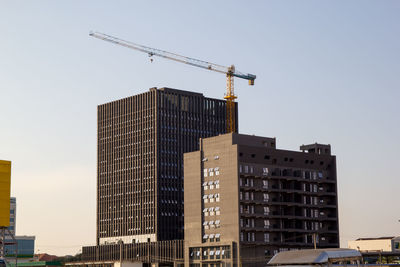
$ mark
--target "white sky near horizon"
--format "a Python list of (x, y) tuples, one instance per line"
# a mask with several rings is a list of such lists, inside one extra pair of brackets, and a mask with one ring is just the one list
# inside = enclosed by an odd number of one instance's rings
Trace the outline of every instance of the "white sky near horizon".
[(239, 104), (239, 132), (277, 138), (277, 148), (298, 150), (300, 145), (315, 142), (331, 144), (333, 152), (337, 157), (340, 233), (341, 245), (346, 248), (348, 240), (360, 237), (400, 235), (399, 175), (400, 127), (399, 111), (400, 89), (400, 1), (316, 1), (166, 1), (43, 1), (13, 1), (1, 0), (0, 8), (0, 159), (12, 160), (12, 195), (17, 198), (17, 235), (36, 235), (36, 252), (60, 255), (77, 254), (82, 246), (95, 244), (96, 212), (96, 105), (143, 92), (152, 87), (169, 87), (203, 93), (207, 97), (222, 98), (225, 91), (225, 75), (157, 58), (151, 64), (146, 54), (92, 38), (88, 34), (92, 29), (145, 45), (228, 66), (233, 63), (239, 71), (258, 75), (254, 87), (247, 86), (247, 81), (236, 79), (235, 86)]

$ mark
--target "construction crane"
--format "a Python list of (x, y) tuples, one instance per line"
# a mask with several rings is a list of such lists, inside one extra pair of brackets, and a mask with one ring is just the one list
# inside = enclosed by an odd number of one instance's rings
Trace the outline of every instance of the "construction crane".
[(235, 100), (237, 97), (234, 93), (234, 77), (245, 79), (249, 81), (249, 85), (254, 85), (254, 80), (256, 79), (256, 75), (242, 73), (236, 70), (234, 64), (228, 67), (200, 60), (153, 48), (141, 45), (120, 39), (106, 34), (95, 32), (90, 32), (89, 35), (96, 38), (143, 52), (148, 54), (150, 57), (157, 56), (194, 66), (226, 74), (227, 84), (224, 99), (226, 99), (227, 106), (226, 121), (228, 133), (235, 132), (236, 128)]

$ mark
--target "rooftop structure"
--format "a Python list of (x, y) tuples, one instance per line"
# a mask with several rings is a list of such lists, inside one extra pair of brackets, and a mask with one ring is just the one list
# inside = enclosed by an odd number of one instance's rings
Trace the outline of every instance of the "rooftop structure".
[(356, 249), (363, 252), (372, 252), (370, 253), (377, 252), (396, 252), (400, 254), (400, 236), (396, 237), (392, 236), (390, 237), (365, 238), (359, 238), (353, 241), (348, 241), (348, 247), (352, 249)]
[(329, 265), (333, 263), (345, 262), (350, 261), (361, 261), (362, 257), (361, 253), (359, 251), (351, 249), (334, 248), (332, 249), (311, 249), (291, 251), (287, 251), (281, 252), (275, 255), (268, 263), (270, 265), (281, 266), (300, 265)]

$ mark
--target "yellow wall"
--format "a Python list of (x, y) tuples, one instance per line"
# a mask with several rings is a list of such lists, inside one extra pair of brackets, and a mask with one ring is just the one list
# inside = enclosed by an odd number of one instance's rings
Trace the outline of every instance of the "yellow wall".
[(9, 226), (10, 216), (10, 193), (11, 173), (11, 162), (9, 161), (4, 161), (0, 160), (0, 227), (7, 227)]

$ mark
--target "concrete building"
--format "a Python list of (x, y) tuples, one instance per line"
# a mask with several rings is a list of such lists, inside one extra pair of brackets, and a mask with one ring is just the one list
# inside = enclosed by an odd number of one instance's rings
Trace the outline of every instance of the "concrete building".
[(184, 158), (185, 196), (185, 266), (265, 266), (271, 256), (280, 251), (314, 247), (313, 237), (318, 248), (339, 247), (336, 171), (336, 158), (331, 153), (330, 145), (313, 144), (299, 147), (302, 152), (289, 151), (277, 149), (275, 138), (258, 137), (233, 133), (202, 139), (199, 151), (186, 153)]
[(207, 98), (201, 94), (168, 88), (152, 88), (147, 92), (98, 106), (98, 162), (97, 185), (97, 247), (83, 247), (83, 258), (87, 260), (104, 260), (120, 258), (120, 242), (129, 250), (124, 254), (128, 260), (152, 261), (151, 255), (164, 255), (166, 259), (179, 258), (183, 253), (184, 222), (183, 215), (183, 153), (198, 150), (200, 138), (219, 135), (226, 132), (226, 102), (222, 100)]
[(396, 237), (393, 236), (389, 237), (367, 238), (359, 238), (353, 241), (348, 241), (348, 246), (349, 248), (358, 250), (364, 253), (367, 252), (395, 252), (400, 253), (400, 236)]

